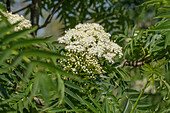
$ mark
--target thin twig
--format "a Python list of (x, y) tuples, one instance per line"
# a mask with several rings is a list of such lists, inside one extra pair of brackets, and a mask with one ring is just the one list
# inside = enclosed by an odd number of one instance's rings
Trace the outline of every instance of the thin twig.
[[(121, 65), (114, 67), (117, 68), (121, 68), (125, 66), (131, 66), (138, 67), (144, 65), (145, 63), (149, 64), (149, 63), (153, 61), (151, 60), (145, 61), (147, 57), (143, 58), (138, 60), (139, 61), (135, 61), (127, 62), (126, 58), (124, 61), (123, 61)], [(163, 56), (154, 60), (155, 61), (156, 61), (160, 60), (170, 54), (168, 52)]]
[(20, 9), (12, 13), (14, 14), (26, 9), (27, 8), (31, 7), (31, 4), (27, 5), (27, 6)]
[(44, 28), (45, 27), (50, 23), (55, 13), (55, 9), (56, 11), (57, 7), (61, 6), (59, 5), (61, 4), (65, 1), (63, 0), (62, 0), (57, 4), (56, 5), (51, 12), (50, 12), (43, 25), (39, 26), (38, 29)]
[(119, 68), (124, 67), (124, 66), (127, 61), (126, 58), (122, 63), (121, 65), (115, 67), (115, 68)]
[(11, 11), (10, 0), (7, 0), (6, 3), (6, 7), (9, 12)]

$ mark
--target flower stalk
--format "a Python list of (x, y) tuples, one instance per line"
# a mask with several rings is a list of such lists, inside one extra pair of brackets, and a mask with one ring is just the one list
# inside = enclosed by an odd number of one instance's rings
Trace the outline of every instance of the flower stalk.
[(151, 81), (147, 81), (144, 87), (140, 93), (140, 95), (139, 95), (137, 100), (134, 105), (130, 113), (133, 113), (139, 101), (145, 90), (150, 82)]

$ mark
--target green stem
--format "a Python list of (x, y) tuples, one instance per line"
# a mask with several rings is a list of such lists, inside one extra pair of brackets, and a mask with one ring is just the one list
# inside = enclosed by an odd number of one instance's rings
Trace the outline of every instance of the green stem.
[(147, 81), (147, 82), (144, 87), (140, 93), (140, 95), (139, 95), (137, 100), (134, 105), (133, 108), (130, 113), (133, 113), (141, 97), (148, 84), (150, 81)]

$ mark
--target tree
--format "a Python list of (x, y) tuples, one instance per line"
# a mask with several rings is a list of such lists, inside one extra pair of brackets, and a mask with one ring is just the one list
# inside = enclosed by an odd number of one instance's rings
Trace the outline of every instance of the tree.
[[(170, 49), (169, 26), (169, 8), (170, 4), (168, 0), (157, 0), (145, 1), (131, 0), (128, 2), (125, 0), (80, 0), (24, 0), (29, 5), (10, 14), (5, 12), (11, 10), (11, 5), (15, 4), (15, 0), (3, 0), (0, 12), (0, 42), (0, 93), (0, 111), (5, 112), (17, 111), (21, 112), (92, 112), (101, 113), (110, 112), (117, 113), (122, 112), (126, 113), (147, 112), (169, 112), (169, 97), (170, 93), (169, 78), (170, 69), (169, 65)], [(53, 37), (37, 38), (37, 31), (47, 26), (55, 18), (60, 20), (63, 24), (63, 30), (68, 30), (63, 36), (54, 41)], [(13, 15), (25, 9), (25, 16), (30, 14), (30, 20), (32, 24), (32, 28), (25, 26), (21, 27), (23, 19), (20, 19), (13, 23), (10, 21), (10, 15), (15, 18), (21, 18), (23, 17)], [(142, 19), (148, 20), (148, 14), (156, 14), (155, 19), (148, 22), (155, 24), (148, 26), (140, 26)], [(43, 10), (49, 12), (48, 16), (44, 18), (44, 23), (40, 25), (40, 16), (43, 16)], [(137, 87), (140, 83), (142, 87)]]

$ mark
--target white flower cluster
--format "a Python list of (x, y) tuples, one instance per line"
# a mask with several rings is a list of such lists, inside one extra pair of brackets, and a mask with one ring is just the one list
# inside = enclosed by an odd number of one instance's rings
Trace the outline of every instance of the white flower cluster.
[(70, 57), (71, 58), (66, 60), (66, 59), (60, 61), (61, 64), (63, 65), (65, 70), (70, 70), (75, 74), (81, 74), (79, 73), (83, 74), (83, 73), (87, 75), (87, 74), (91, 75), (92, 73), (92, 75), (97, 74), (105, 73), (105, 72), (100, 65), (97, 58), (94, 56), (88, 55), (87, 52), (86, 52), (82, 54), (81, 54), (77, 52), (73, 53), (75, 52), (70, 52), (72, 53), (68, 53), (65, 55)]
[(64, 48), (67, 50), (73, 52), (87, 52), (89, 55), (96, 56), (99, 58), (102, 57), (106, 58), (110, 63), (114, 63), (114, 58), (117, 54), (119, 57), (119, 58), (123, 55), (122, 52), (122, 48), (118, 45), (112, 41), (110, 41), (110, 34), (105, 32), (103, 27), (98, 24), (94, 23), (89, 23), (85, 24), (79, 24), (74, 28), (76, 29), (71, 29), (67, 31), (66, 32), (65, 36), (62, 37), (58, 39), (60, 43), (64, 43), (68, 45)]
[(0, 9), (0, 12), (3, 13), (4, 16), (7, 17), (8, 21), (12, 24), (16, 23), (20, 21), (21, 21), (14, 29), (14, 31), (17, 31), (22, 30), (26, 28), (29, 29), (27, 28), (31, 28), (31, 26), (32, 26), (30, 21), (26, 19), (21, 15), (21, 16), (17, 14), (12, 14), (11, 12), (9, 13), (10, 12), (5, 12)]
[(66, 63), (66, 65), (64, 65), (65, 69), (67, 70), (71, 69), (74, 73), (79, 73), (78, 67), (84, 72), (91, 73), (92, 75), (95, 74), (100, 74), (105, 73), (100, 64), (98, 58), (104, 58), (110, 62), (110, 63), (114, 63), (114, 58), (117, 56), (122, 57), (122, 48), (118, 45), (112, 41), (110, 41), (110, 34), (105, 32), (103, 27), (98, 24), (94, 23), (89, 23), (85, 24), (79, 24), (73, 29), (68, 30), (64, 36), (59, 38), (58, 41), (61, 43), (65, 43), (66, 45), (65, 49), (68, 50), (69, 53), (66, 55), (72, 57), (68, 60), (65, 60), (64, 63), (61, 61), (59, 62), (63, 64)]

